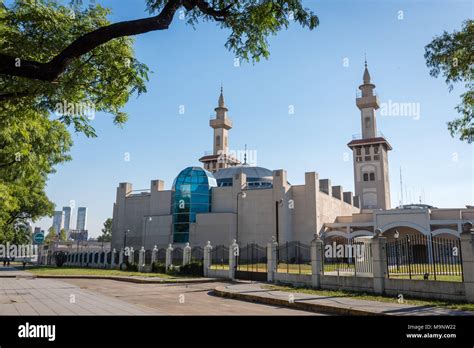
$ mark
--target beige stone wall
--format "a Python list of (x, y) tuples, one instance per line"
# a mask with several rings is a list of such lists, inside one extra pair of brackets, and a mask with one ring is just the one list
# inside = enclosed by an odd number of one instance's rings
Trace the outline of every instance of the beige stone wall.
[(339, 215), (350, 215), (354, 214), (359, 213), (360, 209), (344, 202), (327, 194), (323, 192), (318, 192), (318, 225), (319, 233), (323, 232), (324, 223), (331, 222), (335, 221)]

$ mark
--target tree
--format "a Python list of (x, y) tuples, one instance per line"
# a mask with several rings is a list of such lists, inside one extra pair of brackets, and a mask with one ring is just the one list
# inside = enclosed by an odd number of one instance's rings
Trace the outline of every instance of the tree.
[(65, 229), (61, 229), (60, 233), (59, 234), (59, 240), (62, 241), (67, 241), (67, 233)]
[(79, 0), (71, 0), (70, 6), (59, 0), (12, 0), (9, 5), (0, 2), (0, 237), (17, 223), (52, 214), (53, 208), (44, 191), (48, 175), (54, 173), (55, 166), (70, 159), (69, 152), (72, 142), (67, 126), (89, 137), (97, 136), (90, 122), (97, 111), (111, 114), (116, 125), (123, 125), (128, 117), (122, 110), (131, 95), (145, 93), (149, 69), (134, 57), (132, 36), (149, 32), (168, 29), (177, 13), (184, 14), (187, 24), (194, 26), (203, 21), (213, 21), (222, 29), (230, 31), (225, 47), (243, 60), (256, 62), (269, 56), (267, 38), (288, 27), (291, 21), (312, 29), (318, 25), (318, 17), (302, 6), (301, 0), (217, 0), (213, 1), (193, 0), (145, 0), (145, 6), (149, 13), (147, 18), (111, 23), (106, 17), (111, 11), (91, 2), (86, 6)]
[(448, 123), (448, 128), (452, 136), (458, 136), (461, 141), (466, 141), (471, 142), (474, 138), (474, 87), (473, 83), (474, 79), (474, 20), (466, 20), (463, 24), (461, 31), (456, 31), (449, 33), (445, 31), (442, 35), (435, 38), (425, 48), (425, 57), (427, 66), (430, 68), (430, 76), (437, 77), (442, 74), (448, 87), (449, 91), (453, 91), (454, 83), (460, 82), (465, 84), (467, 91), (461, 95), (461, 103), (454, 108), (462, 116)]
[(51, 227), (48, 229), (48, 233), (45, 238), (44, 243), (46, 244), (50, 244), (57, 240), (57, 234), (55, 229), (53, 228), (55, 227)]
[(113, 222), (112, 218), (108, 218), (103, 224), (104, 226), (101, 231), (102, 233), (102, 235), (98, 237), (98, 241), (101, 242), (110, 242), (112, 239), (112, 222)]

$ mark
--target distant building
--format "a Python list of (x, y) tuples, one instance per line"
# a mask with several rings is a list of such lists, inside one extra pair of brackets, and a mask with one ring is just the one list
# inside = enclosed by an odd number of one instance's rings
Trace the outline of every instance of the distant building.
[(71, 207), (63, 207), (64, 217), (64, 228), (66, 231), (66, 232), (70, 230), (70, 226), (72, 210)]
[(63, 230), (64, 226), (64, 211), (55, 211), (53, 217), (53, 222), (52, 226), (57, 234), (59, 234), (62, 228)]
[(77, 221), (76, 230), (86, 230), (87, 220), (87, 207), (79, 207), (78, 210)]
[(68, 234), (68, 238), (69, 240), (80, 241), (87, 241), (88, 239), (88, 230), (81, 230), (75, 229), (77, 230), (69, 230)]

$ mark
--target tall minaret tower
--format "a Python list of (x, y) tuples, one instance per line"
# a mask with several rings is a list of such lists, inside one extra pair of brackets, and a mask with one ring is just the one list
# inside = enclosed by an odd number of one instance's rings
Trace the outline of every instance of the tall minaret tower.
[(232, 127), (232, 122), (227, 114), (228, 110), (225, 104), (223, 92), (223, 88), (221, 87), (220, 95), (218, 101), (218, 105), (215, 109), (216, 114), (216, 118), (210, 120), (210, 127), (214, 129), (213, 142), (213, 154), (205, 156), (199, 159), (203, 164), (205, 169), (214, 172), (220, 169), (241, 164), (238, 160), (232, 156), (229, 155), (228, 138), (228, 132)]
[(356, 105), (361, 111), (361, 124), (362, 134), (353, 137), (353, 140), (347, 145), (353, 150), (355, 194), (360, 197), (360, 209), (390, 209), (390, 192), (388, 168), (388, 151), (392, 149), (389, 143), (381, 133), (377, 132), (376, 119), (376, 111), (379, 107), (379, 102), (378, 98), (374, 93), (375, 85), (371, 83), (371, 78), (368, 69), (366, 60), (363, 78), (363, 84), (359, 86), (360, 94), (356, 99)]

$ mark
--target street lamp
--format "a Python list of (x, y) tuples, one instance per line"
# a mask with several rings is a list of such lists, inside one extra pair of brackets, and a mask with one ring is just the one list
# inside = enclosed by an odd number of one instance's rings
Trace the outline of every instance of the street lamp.
[(246, 197), (246, 192), (244, 191), (242, 191), (237, 193), (237, 198), (236, 196), (237, 204), (236, 222), (236, 243), (238, 244), (239, 225), (239, 196), (241, 196), (244, 200)]
[(147, 222), (151, 222), (152, 221), (152, 217), (151, 216), (147, 216), (149, 217), (145, 220), (145, 227), (143, 241), (143, 245), (145, 248), (146, 250), (146, 243), (147, 227)]
[(131, 231), (128, 229), (126, 231), (125, 229), (124, 236), (124, 244), (123, 248), (125, 252), (126, 244), (127, 234)]
[(398, 240), (400, 235), (399, 234), (398, 230), (395, 230), (394, 237), (396, 242), (395, 244), (396, 262), (397, 268), (397, 272), (401, 271), (400, 270), (399, 265), (399, 259), (398, 246), (399, 248)]

